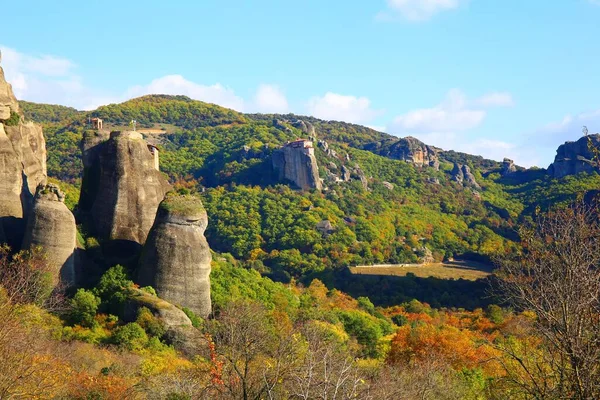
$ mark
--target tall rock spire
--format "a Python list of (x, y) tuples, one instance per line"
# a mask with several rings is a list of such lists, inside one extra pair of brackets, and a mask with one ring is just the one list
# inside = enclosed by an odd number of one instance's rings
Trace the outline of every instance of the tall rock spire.
[(0, 222), (6, 235), (7, 242), (14, 247), (20, 246), (24, 225), (24, 220), (31, 206), (38, 185), (45, 184), (47, 178), (46, 161), (46, 146), (41, 126), (30, 122), (25, 122), (17, 100), (13, 93), (11, 85), (6, 81), (3, 69), (0, 66)]

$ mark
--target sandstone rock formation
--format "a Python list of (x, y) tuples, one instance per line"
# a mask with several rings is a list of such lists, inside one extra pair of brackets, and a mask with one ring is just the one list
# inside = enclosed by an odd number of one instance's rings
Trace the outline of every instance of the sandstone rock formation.
[(431, 166), (439, 170), (438, 150), (431, 146), (429, 146), (417, 139), (411, 136), (390, 142), (384, 143), (369, 144), (365, 149), (389, 158), (401, 160), (412, 163), (417, 166), (421, 167), (426, 166)]
[(81, 192), (80, 209), (90, 214), (93, 230), (101, 239), (111, 241), (125, 248), (143, 244), (154, 221), (159, 204), (170, 187), (166, 179), (155, 167), (154, 157), (140, 133), (128, 131), (126, 132), (111, 132), (109, 140), (103, 141), (106, 137), (105, 133), (86, 135), (82, 143), (83, 160), (85, 169)]
[(501, 175), (506, 176), (516, 172), (516, 167), (513, 160), (506, 158), (503, 159)]
[(209, 246), (204, 236), (204, 232), (208, 223), (207, 214), (199, 198), (192, 196), (168, 195), (160, 205), (156, 216), (156, 220), (149, 235), (141, 255), (138, 278), (138, 283), (143, 286), (151, 286), (155, 288), (159, 296), (170, 302), (189, 308), (199, 316), (206, 317), (211, 313), (210, 283), (209, 278), (212, 260)]
[(25, 218), (31, 206), (38, 185), (45, 184), (47, 178), (46, 163), (46, 150), (44, 137), (40, 126), (24, 120), (17, 101), (12, 91), (11, 85), (6, 82), (2, 68), (0, 66), (0, 222), (6, 235), (6, 239), (12, 247), (18, 247), (21, 243)]
[(567, 142), (559, 146), (554, 162), (548, 168), (548, 173), (555, 178), (561, 178), (568, 175), (573, 175), (582, 172), (590, 172), (598, 169), (598, 165), (599, 161), (594, 153), (594, 149), (600, 149), (600, 134), (591, 134), (580, 138), (580, 139), (574, 142)]
[(455, 163), (453, 169), (451, 173), (453, 180), (462, 185), (476, 188), (480, 188), (480, 186), (477, 182), (474, 176), (471, 172), (469, 166)]
[(322, 184), (319, 177), (318, 167), (316, 159), (314, 155), (314, 149), (311, 141), (305, 140), (298, 140), (287, 144), (280, 149), (273, 152), (272, 161), (274, 169), (279, 172), (279, 180), (286, 179), (295, 183), (300, 189), (305, 190), (315, 189), (322, 190)]
[(64, 284), (71, 285), (75, 283), (75, 260), (76, 238), (76, 225), (74, 216), (64, 203), (64, 195), (56, 185), (50, 184), (38, 187), (33, 206), (28, 218), (22, 248), (27, 249), (39, 246), (44, 250), (47, 258), (55, 271), (54, 278), (57, 282), (59, 278)]
[(140, 307), (146, 307), (169, 328), (184, 326), (192, 326), (192, 322), (183, 311), (165, 300), (139, 289), (131, 289), (133, 293), (132, 295), (128, 297), (124, 312), (126, 320), (135, 320)]
[(292, 127), (293, 126), (301, 130), (301, 131), (309, 136), (315, 137), (315, 129), (313, 125), (310, 122), (301, 120), (297, 120), (293, 122), (292, 123)]

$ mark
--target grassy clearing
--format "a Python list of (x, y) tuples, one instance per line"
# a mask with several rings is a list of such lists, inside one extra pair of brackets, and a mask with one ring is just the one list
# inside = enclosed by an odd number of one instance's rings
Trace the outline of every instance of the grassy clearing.
[(364, 266), (350, 267), (351, 274), (360, 275), (375, 275), (398, 276), (405, 276), (410, 273), (422, 278), (433, 277), (443, 279), (463, 279), (473, 281), (487, 277), (491, 272), (491, 268), (487, 266), (463, 263), (438, 263), (437, 264), (407, 265)]

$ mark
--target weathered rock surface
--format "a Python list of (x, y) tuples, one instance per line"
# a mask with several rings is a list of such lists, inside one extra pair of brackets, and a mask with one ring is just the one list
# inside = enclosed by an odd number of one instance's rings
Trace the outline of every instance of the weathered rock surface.
[(13, 93), (11, 85), (6, 81), (3, 69), (0, 66), (0, 107), (7, 108), (15, 113), (20, 113), (18, 102), (16, 98)]
[(480, 186), (477, 182), (469, 167), (470, 166), (454, 163), (453, 169), (451, 173), (453, 180), (462, 185), (476, 188), (480, 188)]
[(367, 145), (365, 149), (389, 158), (401, 160), (412, 163), (417, 166), (431, 166), (439, 170), (438, 152), (436, 148), (429, 146), (417, 139), (409, 136), (405, 138), (401, 138), (392, 142), (384, 143), (376, 143)]
[(208, 316), (211, 311), (210, 282), (209, 277), (212, 259), (209, 246), (204, 236), (204, 232), (208, 223), (207, 214), (201, 202), (197, 197), (191, 196), (170, 195), (161, 203), (156, 216), (156, 220), (149, 235), (141, 255), (138, 279), (140, 285), (154, 287), (160, 297), (168, 301), (188, 308), (198, 315), (204, 317)]
[(143, 245), (155, 219), (157, 209), (170, 187), (166, 179), (155, 167), (154, 158), (141, 134), (129, 131), (130, 132), (111, 132), (109, 140), (103, 141), (107, 134), (87, 135), (82, 142), (83, 159), (85, 168), (80, 201), (81, 210), (90, 214), (94, 232), (102, 239), (116, 242)]
[(38, 188), (32, 208), (28, 218), (22, 249), (28, 249), (40, 246), (44, 251), (55, 272), (53, 277), (56, 281), (60, 280), (67, 285), (71, 285), (75, 283), (76, 224), (74, 216), (64, 203), (64, 195), (56, 185), (50, 184)]
[(292, 125), (297, 128), (301, 130), (301, 131), (309, 136), (315, 137), (315, 129), (313, 125), (310, 122), (302, 120), (297, 120), (293, 122), (292, 121)]
[[(47, 176), (46, 165), (46, 150), (44, 137), (40, 126), (32, 123), (25, 123), (10, 84), (6, 82), (2, 68), (0, 66), (0, 223), (6, 235), (5, 239), (13, 247), (19, 247), (23, 237), (24, 221), (31, 206), (38, 185), (46, 183)], [(11, 117), (11, 113), (19, 115), (21, 119), (14, 126), (7, 126), (6, 121)]]
[(183, 311), (165, 300), (139, 289), (130, 289), (133, 290), (133, 295), (129, 297), (127, 302), (125, 305), (125, 320), (135, 320), (139, 308), (146, 307), (157, 317), (164, 323), (167, 328), (170, 328), (182, 326), (192, 326), (192, 322)]
[(599, 161), (594, 153), (593, 149), (600, 149), (600, 134), (592, 134), (582, 137), (574, 142), (567, 142), (559, 146), (554, 162), (548, 168), (548, 173), (555, 178), (561, 178), (570, 175), (574, 175), (583, 172), (590, 172), (597, 169)]
[(316, 228), (321, 234), (325, 235), (329, 235), (335, 232), (335, 228), (329, 220), (322, 220), (316, 224)]
[(341, 177), (343, 181), (348, 182), (351, 180), (351, 170), (344, 165), (342, 165), (341, 170), (342, 175)]
[(279, 174), (279, 180), (287, 179), (295, 183), (300, 189), (305, 190), (315, 189), (322, 190), (322, 185), (319, 176), (317, 161), (314, 155), (314, 149), (311, 141), (303, 140), (298, 140), (287, 144), (280, 149), (273, 152), (272, 162), (274, 168)]
[(385, 181), (382, 182), (382, 183), (384, 187), (388, 189), (388, 190), (392, 190), (394, 189), (394, 185), (392, 183)]
[(503, 159), (501, 175), (505, 176), (509, 175), (513, 173), (517, 170), (513, 160), (506, 158)]

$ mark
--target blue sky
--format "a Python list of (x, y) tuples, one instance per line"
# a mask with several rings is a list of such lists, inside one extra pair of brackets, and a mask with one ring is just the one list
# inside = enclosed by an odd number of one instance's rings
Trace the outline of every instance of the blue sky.
[(2, 65), (19, 99), (62, 104), (85, 109), (150, 93), (182, 94), (247, 112), (290, 112), (363, 124), (400, 136), (412, 135), (441, 148), (460, 150), (496, 159), (509, 156), (521, 165), (547, 166), (552, 160), (557, 146), (566, 140), (577, 140), (584, 124), (594, 133), (600, 130), (600, 0), (394, 0), (214, 1), (27, 1), (3, 3), (0, 45), (3, 55)]

